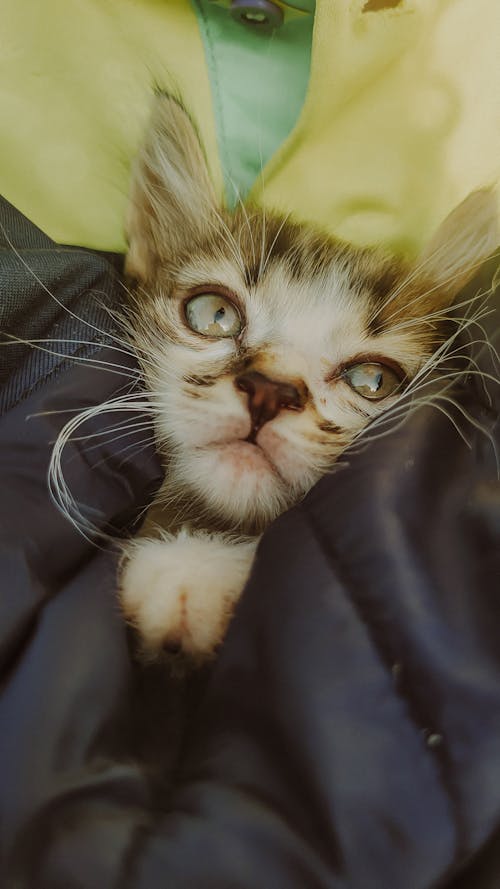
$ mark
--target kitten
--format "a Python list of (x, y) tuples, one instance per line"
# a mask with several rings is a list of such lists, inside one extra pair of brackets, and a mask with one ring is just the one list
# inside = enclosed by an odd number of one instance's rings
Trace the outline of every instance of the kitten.
[(392, 407), (436, 364), (432, 357), (450, 335), (448, 306), (476, 268), (498, 246), (495, 196), (487, 189), (471, 194), (444, 222), (414, 266), (373, 249), (358, 249), (283, 216), (242, 205), (230, 213), (217, 200), (195, 130), (183, 108), (174, 99), (160, 95), (135, 169), (127, 228), (129, 246), (126, 269), (136, 283), (129, 314), (132, 337), (155, 411), (157, 445), (165, 463), (166, 477), (140, 535), (126, 546), (120, 578), (120, 598), (125, 617), (140, 631), (145, 651), (179, 650), (197, 659), (212, 655), (222, 639), (235, 604), (249, 575), (259, 535), (269, 522), (300, 499), (371, 422)]

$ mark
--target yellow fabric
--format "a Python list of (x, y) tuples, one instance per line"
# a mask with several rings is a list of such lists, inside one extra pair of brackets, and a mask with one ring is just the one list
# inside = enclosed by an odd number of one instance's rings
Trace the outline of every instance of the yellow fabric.
[[(396, 9), (364, 13), (365, 0), (318, 0), (312, 54), (311, 77), (307, 99), (296, 127), (264, 171), (264, 193), (257, 183), (255, 197), (358, 243), (380, 243), (414, 251), (434, 225), (473, 187), (498, 179), (500, 151), (500, 5), (497, 0), (404, 0)], [(123, 249), (123, 222), (130, 166), (148, 111), (153, 84), (178, 89), (198, 123), (218, 189), (222, 188), (210, 87), (195, 15), (185, 0), (0, 0), (2, 31), (0, 55), (0, 192), (57, 241), (111, 250)]]
[(217, 185), (221, 181), (210, 87), (196, 17), (188, 0), (0, 0), (0, 193), (57, 241), (107, 250), (124, 250), (123, 226), (131, 164), (151, 103), (154, 85), (179, 91), (198, 123)]
[(315, 220), (344, 239), (363, 244), (378, 243), (414, 253), (440, 220), (474, 188), (497, 181), (500, 173), (500, 5), (498, 0), (404, 0), (397, 8), (368, 13), (363, 11), (366, 0), (317, 2), (309, 93), (297, 126), (265, 171), (264, 203), (293, 211), (299, 217)]

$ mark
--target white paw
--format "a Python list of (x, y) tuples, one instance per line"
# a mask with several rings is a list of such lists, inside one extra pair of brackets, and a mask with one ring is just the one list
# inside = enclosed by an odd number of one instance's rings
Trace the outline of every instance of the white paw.
[(177, 537), (166, 535), (159, 540), (140, 539), (128, 545), (120, 580), (120, 599), (125, 616), (137, 629), (142, 638), (145, 652), (153, 654), (163, 649), (180, 649), (186, 654), (197, 657), (206, 657), (212, 654), (223, 638), (235, 604), (247, 580), (255, 550), (255, 542), (234, 543), (223, 536), (181, 531)]

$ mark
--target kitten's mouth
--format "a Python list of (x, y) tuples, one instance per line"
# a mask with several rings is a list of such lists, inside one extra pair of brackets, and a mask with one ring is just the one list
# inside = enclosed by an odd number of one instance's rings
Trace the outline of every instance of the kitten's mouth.
[(222, 452), (221, 455), (232, 462), (236, 469), (243, 474), (247, 472), (260, 473), (262, 472), (271, 473), (282, 481), (282, 479), (278, 469), (258, 443), (254, 435), (250, 434), (247, 438), (218, 443), (216, 447)]

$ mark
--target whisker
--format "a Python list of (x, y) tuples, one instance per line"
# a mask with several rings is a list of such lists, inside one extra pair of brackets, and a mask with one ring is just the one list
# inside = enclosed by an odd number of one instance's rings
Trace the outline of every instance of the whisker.
[[(117, 466), (120, 467), (127, 461), (132, 459), (147, 448), (149, 446), (154, 445), (155, 441), (154, 437), (149, 436), (149, 437), (134, 442), (122, 448), (117, 452), (112, 455), (113, 460), (117, 460), (131, 448), (136, 448), (125, 459), (121, 459), (117, 462)], [(109, 460), (109, 454), (108, 456), (104, 456), (97, 462), (93, 464), (94, 468), (101, 466)]]
[(93, 330), (101, 336), (117, 340), (114, 334), (103, 330), (74, 312), (53, 294), (43, 281), (29, 265), (24, 258), (11, 239), (4, 225), (0, 221), (0, 228), (8, 245), (23, 266), (46, 294), (70, 316), (87, 327)]
[[(79, 363), (84, 363), (95, 369), (102, 370), (122, 376), (126, 376), (134, 380), (138, 379), (141, 374), (140, 369), (132, 370), (128, 367), (112, 362), (104, 361), (100, 359), (78, 355), (74, 353), (65, 353), (39, 345), (38, 343), (51, 340), (27, 340), (9, 333), (2, 333), (3, 336), (9, 337), (9, 341), (0, 343), (0, 347), (4, 345), (12, 345), (16, 344), (27, 345), (34, 349), (60, 358), (63, 360), (70, 360)], [(80, 344), (78, 340), (73, 341), (69, 340), (68, 342), (74, 342)]]
[(285, 215), (278, 229), (268, 250), (262, 269), (262, 274), (264, 274), (266, 270), (271, 257), (273, 249), (284, 227), (287, 223), (291, 214), (291, 211)]
[(48, 480), (50, 496), (55, 504), (77, 530), (81, 532), (85, 538), (92, 541), (98, 538), (113, 542), (114, 538), (95, 525), (83, 514), (82, 509), (66, 483), (62, 466), (62, 457), (65, 446), (72, 441), (75, 432), (86, 422), (94, 419), (102, 414), (113, 413), (124, 410), (137, 412), (137, 404), (130, 403), (130, 399), (118, 397), (110, 399), (103, 403), (89, 407), (67, 421), (58, 435), (51, 454), (48, 472)]
[[(480, 293), (469, 299), (422, 315), (407, 319), (397, 324), (391, 324), (391, 333), (397, 331), (408, 329), (419, 326), (428, 322), (452, 322), (458, 324), (469, 320), (467, 315), (461, 317), (456, 314), (456, 310), (463, 307), (469, 308), (481, 298), (485, 295)], [(478, 311), (473, 320), (480, 320), (494, 313), (494, 309), (485, 309), (480, 305)]]
[(129, 433), (134, 433), (137, 429), (141, 431), (146, 428), (151, 429), (154, 420), (150, 418), (134, 422), (128, 422), (124, 423), (122, 417), (122, 420), (94, 433), (90, 433), (86, 435), (74, 436), (69, 440), (70, 442), (83, 441), (87, 442), (92, 439), (99, 438), (97, 444), (85, 449), (90, 450), (94, 447), (100, 447), (104, 444), (108, 444), (116, 440), (113, 438), (109, 439), (104, 437), (118, 432), (116, 438), (120, 438)]
[(230, 180), (233, 188), (237, 199), (237, 203), (240, 205), (244, 218), (249, 235), (252, 250), (252, 254), (253, 264), (256, 265), (256, 254), (255, 245), (252, 228), (246, 206), (241, 197), (240, 192), (237, 186), (231, 178)]
[[(145, 412), (147, 411), (156, 412), (156, 406), (151, 402), (142, 389), (128, 394), (115, 396), (115, 400), (121, 403), (127, 403), (120, 406), (119, 411), (128, 410), (136, 412)], [(37, 412), (33, 414), (27, 415), (26, 419), (69, 413), (75, 413), (79, 409), (71, 406), (70, 408), (46, 410)]]
[(40, 343), (53, 343), (87, 345), (95, 347), (101, 345), (107, 349), (134, 356), (134, 351), (131, 347), (127, 349), (120, 348), (108, 343), (101, 343), (95, 340), (85, 340), (70, 338), (59, 338), (53, 337), (39, 338), (35, 338), (27, 340), (20, 339), (16, 335), (2, 332), (1, 336), (7, 336), (11, 338), (8, 341), (0, 343), (1, 346), (13, 345), (18, 342), (25, 343), (29, 345)]
[[(136, 425), (128, 428), (124, 427), (124, 431), (121, 431), (117, 434), (109, 438), (105, 438), (101, 437), (101, 440), (85, 448), (86, 453), (101, 447), (110, 445), (122, 439), (142, 432), (147, 429), (151, 432), (148, 439), (150, 441), (155, 441), (154, 433), (151, 430), (151, 420), (150, 422)], [(92, 435), (87, 438), (83, 436), (81, 437), (72, 437), (69, 442), (84, 441), (95, 436)]]
[(235, 261), (243, 277), (245, 273), (245, 267), (241, 252), (241, 246), (236, 240), (233, 234), (220, 213), (216, 212), (216, 216), (217, 222), (210, 221), (211, 226), (218, 234), (223, 236), (223, 240), (229, 250), (232, 257)]

